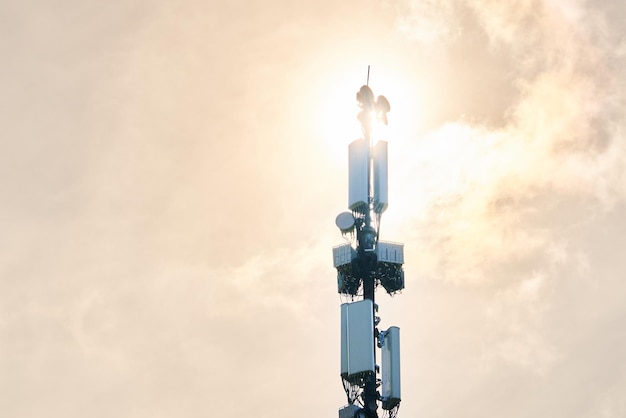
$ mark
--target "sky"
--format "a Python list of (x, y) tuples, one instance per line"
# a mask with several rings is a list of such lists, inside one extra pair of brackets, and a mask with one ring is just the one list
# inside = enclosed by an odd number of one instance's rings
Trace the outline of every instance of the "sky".
[(347, 145), (360, 135), (355, 97), (371, 66), (369, 86), (390, 101), (389, 125), (382, 134), (389, 143), (389, 207), (382, 219), (380, 239), (404, 243), (406, 288), (392, 299), (379, 289), (381, 327), (401, 327), (402, 389), (401, 417), (617, 418), (626, 416), (626, 140), (626, 3), (618, 0), (431, 0), (263, 1), (133, 0), (118, 1), (0, 1), (0, 415), (4, 417), (242, 417), (335, 416), (346, 401), (339, 375), (339, 304), (331, 249), (344, 242), (333, 221), (347, 206)]

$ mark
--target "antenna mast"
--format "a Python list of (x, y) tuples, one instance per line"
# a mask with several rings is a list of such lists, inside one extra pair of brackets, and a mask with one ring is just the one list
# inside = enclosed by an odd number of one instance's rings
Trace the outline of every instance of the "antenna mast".
[[(336, 218), (336, 223), (343, 235), (350, 238), (352, 242), (332, 248), (338, 279), (338, 291), (348, 301), (341, 305), (341, 379), (347, 396), (348, 404), (339, 410), (339, 418), (376, 418), (379, 403), (390, 418), (396, 417), (400, 401), (400, 368), (399, 327), (391, 327), (386, 330), (379, 330), (378, 306), (375, 302), (375, 290), (379, 284), (391, 295), (400, 292), (404, 287), (403, 244), (379, 241), (380, 220), (388, 205), (387, 186), (387, 142), (380, 140), (374, 145), (375, 135), (374, 126), (377, 122), (386, 124), (390, 105), (384, 96), (375, 97), (369, 86), (369, 65), (367, 84), (361, 87), (356, 97), (361, 109), (357, 119), (361, 122), (363, 137), (349, 144), (349, 193), (348, 206), (351, 212), (343, 212)], [(382, 370), (376, 363), (376, 347), (382, 352)]]

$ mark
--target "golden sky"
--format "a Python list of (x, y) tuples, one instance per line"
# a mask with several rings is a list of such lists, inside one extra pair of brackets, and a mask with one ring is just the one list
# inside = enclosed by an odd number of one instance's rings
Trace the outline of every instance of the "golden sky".
[(347, 144), (360, 136), (355, 98), (371, 64), (370, 88), (389, 99), (390, 205), (382, 220), (381, 239), (405, 243), (406, 290), (393, 300), (379, 290), (381, 326), (399, 325), (402, 331), (402, 417), (616, 418), (626, 416), (626, 256), (626, 4), (620, 1), (530, 0), (230, 1), (31, 1), (0, 3), (0, 228), (0, 417), (185, 417), (333, 417), (346, 400), (339, 378), (339, 304), (330, 248), (343, 242), (333, 218), (347, 206)]

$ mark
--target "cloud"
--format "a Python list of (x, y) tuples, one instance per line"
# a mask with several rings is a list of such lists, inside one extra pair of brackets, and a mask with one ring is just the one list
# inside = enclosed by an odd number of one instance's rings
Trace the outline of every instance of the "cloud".
[[(35, 10), (28, 3), (11, 7), (2, 44), (8, 62), (1, 70), (5, 97), (1, 192), (0, 291), (0, 411), (7, 416), (201, 416), (208, 409), (221, 416), (327, 415), (345, 401), (338, 376), (338, 303), (330, 248), (341, 240), (331, 221), (344, 204), (345, 172), (326, 156), (310, 103), (322, 103), (331, 78), (344, 83), (361, 80), (371, 54), (409, 78), (406, 88), (421, 100), (396, 100), (384, 89), (374, 89), (392, 100), (391, 118), (405, 117), (425, 123), (390, 144), (391, 205), (383, 220), (383, 239), (405, 241), (407, 289), (398, 298), (379, 297), (384, 323), (403, 327), (403, 415), (436, 417), (562, 415), (563, 404), (577, 416), (623, 416), (624, 358), (623, 309), (624, 188), (624, 59), (623, 4), (549, 1), (395, 1), (394, 2), (332, 5), (308, 2), (305, 9), (284, 4), (203, 4), (63, 5)], [(388, 18), (391, 9), (399, 12), (395, 34)], [(373, 71), (373, 84), (396, 72)], [(418, 101), (422, 109), (406, 109)]]
[(455, 26), (454, 2), (438, 0), (427, 0), (425, 1), (418, 1), (396, 2), (395, 5), (396, 11), (399, 16), (397, 23), (398, 29), (410, 39), (426, 46), (433, 47), (458, 35)]
[[(599, 11), (586, 9), (582, 3), (521, 2), (468, 2), (427, 2), (422, 6), (408, 2), (409, 18), (425, 7), (465, 19), (465, 36), (471, 37), (471, 31), (484, 33), (490, 41), (488, 45), (470, 44), (475, 51), (487, 48), (494, 54), (509, 54), (516, 65), (513, 76), (518, 93), (513, 98), (502, 126), (496, 127), (473, 121), (472, 108), (467, 108), (464, 116), (432, 131), (402, 154), (413, 156), (402, 176), (419, 180), (411, 189), (425, 202), (431, 216), (421, 224), (432, 237), (432, 243), (440, 256), (440, 274), (458, 281), (462, 271), (467, 281), (485, 279), (491, 264), (542, 253), (560, 239), (553, 232), (568, 227), (551, 208), (562, 208), (564, 202), (577, 207), (593, 207), (592, 211), (607, 211), (624, 198), (624, 160), (622, 132), (626, 116), (623, 110), (626, 94), (615, 88), (622, 83), (624, 71), (612, 64), (616, 47), (604, 29), (607, 25)], [(459, 41), (453, 37), (439, 37), (440, 31), (433, 30), (445, 47)], [(409, 26), (419, 34), (423, 29), (417, 21)], [(400, 31), (408, 31), (404, 18), (400, 18)], [(472, 11), (472, 21), (467, 20), (467, 9)], [(448, 26), (457, 20), (445, 18)], [(476, 100), (475, 106), (480, 109), (482, 101)], [(487, 91), (486, 96), (499, 92)]]
[[(619, 416), (624, 409), (622, 395), (614, 391), (626, 375), (623, 369), (611, 370), (625, 359), (613, 347), (624, 347), (623, 337), (614, 337), (625, 310), (608, 294), (624, 294), (626, 287), (618, 278), (626, 266), (614, 253), (623, 243), (626, 155), (625, 151), (626, 99), (623, 45), (624, 33), (618, 22), (625, 7), (584, 2), (535, 1), (466, 1), (442, 2), (401, 2), (408, 15), (398, 18), (397, 29), (406, 34), (422, 52), (440, 49), (430, 54), (439, 65), (452, 67), (446, 75), (459, 89), (445, 98), (452, 103), (473, 91), (467, 84), (477, 81), (464, 75), (465, 68), (476, 68), (472, 60), (485, 60), (507, 74), (515, 91), (499, 89), (497, 80), (480, 79), (481, 96), (466, 101), (462, 112), (450, 104), (447, 121), (411, 142), (399, 144), (399, 177), (405, 180), (399, 189), (400, 216), (411, 221), (406, 231), (407, 277), (441, 283), (440, 287), (420, 285), (418, 291), (434, 293), (442, 305), (454, 304), (462, 307), (438, 310), (429, 304), (440, 344), (460, 347), (450, 352), (475, 390), (457, 394), (470, 405), (478, 398), (482, 400), (475, 416), (525, 416), (537, 410), (554, 417), (557, 410), (569, 410), (569, 416)], [(498, 94), (507, 95), (501, 121), (485, 118), (484, 107)], [(431, 28), (420, 21), (418, 13), (438, 15), (433, 21), (460, 28), (456, 31)], [(464, 400), (440, 413), (440, 417), (458, 415)], [(551, 395), (533, 392), (533, 387), (557, 388)], [(467, 323), (460, 326), (454, 315), (463, 315)], [(518, 398), (514, 394), (527, 388), (529, 395)], [(587, 400), (570, 401), (584, 392)], [(423, 401), (437, 403), (437, 394)], [(428, 370), (433, 380), (438, 371)], [(463, 331), (470, 326), (471, 336)]]

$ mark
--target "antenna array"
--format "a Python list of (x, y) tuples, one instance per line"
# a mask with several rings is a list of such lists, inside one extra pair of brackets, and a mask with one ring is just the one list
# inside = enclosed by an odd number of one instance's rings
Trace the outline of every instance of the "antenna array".
[[(337, 270), (338, 292), (348, 300), (341, 307), (341, 377), (348, 404), (339, 410), (339, 418), (378, 418), (377, 408), (380, 403), (385, 415), (394, 418), (397, 413), (401, 399), (400, 382), (400, 328), (393, 326), (385, 330), (379, 330), (378, 306), (375, 302), (375, 290), (380, 284), (390, 296), (404, 289), (403, 244), (379, 241), (380, 220), (388, 205), (387, 182), (388, 161), (386, 140), (374, 143), (373, 127), (377, 123), (386, 123), (390, 105), (384, 96), (375, 97), (369, 86), (369, 70), (368, 66), (368, 84), (361, 87), (356, 97), (361, 109), (358, 118), (361, 124), (364, 137), (349, 144), (349, 190), (348, 207), (350, 211), (339, 214), (335, 222), (344, 236), (350, 242), (333, 248), (334, 266)], [(382, 370), (376, 363), (376, 349), (381, 350)]]

